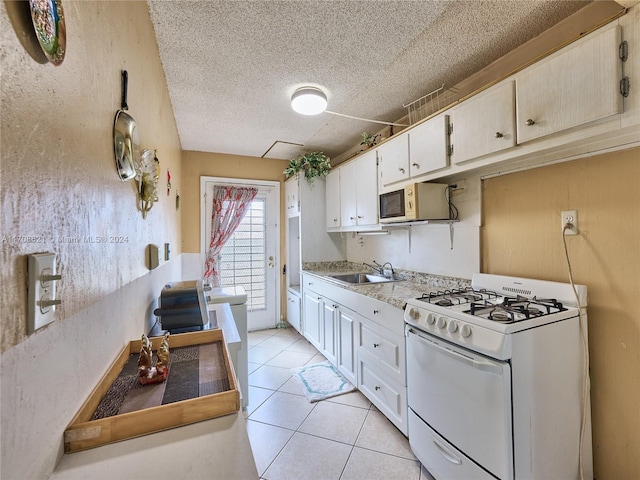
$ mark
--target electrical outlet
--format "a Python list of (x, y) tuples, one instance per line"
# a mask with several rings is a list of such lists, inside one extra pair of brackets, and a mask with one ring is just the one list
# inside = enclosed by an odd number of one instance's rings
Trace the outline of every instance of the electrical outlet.
[[(568, 211), (561, 211), (561, 227), (565, 235), (579, 235), (578, 222), (578, 214), (577, 210), (572, 210)], [(569, 225), (569, 227), (565, 229), (565, 225)]]

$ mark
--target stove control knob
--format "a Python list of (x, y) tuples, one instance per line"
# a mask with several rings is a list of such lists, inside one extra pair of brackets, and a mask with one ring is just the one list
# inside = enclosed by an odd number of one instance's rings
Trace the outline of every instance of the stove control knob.
[(442, 329), (443, 328), (446, 326), (446, 321), (445, 317), (439, 317), (436, 324), (438, 328)]
[(460, 334), (461, 332), (462, 337), (466, 338), (470, 336), (472, 331), (470, 326), (465, 324), (461, 328)]
[(427, 315), (426, 322), (428, 325), (433, 325), (435, 322), (435, 315), (432, 313), (430, 313)]
[(458, 330), (458, 326), (456, 322), (452, 321), (450, 321), (447, 327), (448, 332), (450, 333), (454, 333)]
[(416, 309), (412, 308), (409, 311), (409, 317), (412, 319), (416, 320), (420, 318), (420, 311)]

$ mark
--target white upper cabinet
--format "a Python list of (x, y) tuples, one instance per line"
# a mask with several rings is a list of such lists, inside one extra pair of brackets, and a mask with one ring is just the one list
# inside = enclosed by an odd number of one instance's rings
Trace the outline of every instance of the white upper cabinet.
[(327, 229), (333, 229), (341, 226), (341, 208), (340, 185), (340, 168), (335, 168), (326, 176), (326, 223)]
[(409, 163), (409, 154), (408, 133), (403, 132), (391, 138), (377, 147), (380, 176), (380, 186), (384, 187), (397, 182), (408, 179), (410, 174)]
[(409, 153), (409, 177), (414, 177), (439, 170), (449, 166), (449, 157), (448, 153), (449, 143), (449, 137), (448, 133), (449, 125), (449, 116), (442, 114), (420, 124), (408, 131)]
[(526, 70), (516, 76), (517, 126), (518, 144), (522, 143), (557, 132), (617, 114), (622, 113), (622, 97), (619, 92), (619, 84), (621, 76), (621, 62), (618, 55), (621, 34), (619, 25), (607, 29), (559, 54), (542, 61)]
[(287, 217), (291, 217), (296, 216), (300, 214), (299, 193), (299, 180), (297, 176), (295, 176), (290, 178), (284, 182), (286, 215)]
[(356, 161), (356, 173), (357, 183), (356, 187), (357, 193), (357, 223), (359, 226), (364, 225), (373, 225), (378, 223), (378, 200), (377, 177), (377, 158), (376, 151), (372, 150), (359, 157)]
[(341, 218), (340, 223), (342, 227), (373, 225), (378, 223), (377, 204), (377, 156), (375, 150), (371, 150), (352, 161), (340, 166), (340, 189), (339, 193)]
[(358, 174), (356, 161), (352, 161), (340, 167), (340, 199), (341, 227), (355, 226), (357, 223), (357, 193), (356, 189), (358, 181), (357, 174)]
[(515, 82), (509, 81), (471, 98), (452, 109), (452, 134), (451, 141), (453, 146), (451, 160), (455, 165), (509, 148), (516, 145), (515, 112)]

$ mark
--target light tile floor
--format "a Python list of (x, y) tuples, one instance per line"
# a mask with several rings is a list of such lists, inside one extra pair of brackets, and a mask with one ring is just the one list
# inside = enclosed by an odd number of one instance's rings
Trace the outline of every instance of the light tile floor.
[(258, 471), (263, 480), (374, 480), (378, 479), (425, 480), (432, 478), (413, 455), (406, 437), (373, 406), (369, 400), (358, 391), (314, 403), (308, 401), (290, 372), (291, 368), (323, 362), (325, 358), (303, 337), (292, 328), (256, 331), (249, 333), (249, 404), (246, 412), (248, 433)]

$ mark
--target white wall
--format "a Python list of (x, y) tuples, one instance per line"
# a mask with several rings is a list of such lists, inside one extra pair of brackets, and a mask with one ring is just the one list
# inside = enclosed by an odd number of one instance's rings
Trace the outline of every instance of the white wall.
[(452, 195), (452, 202), (458, 208), (460, 222), (453, 224), (453, 249), (451, 249), (450, 232), (449, 226), (439, 224), (414, 226), (403, 229), (390, 229), (390, 235), (362, 236), (347, 233), (347, 260), (354, 262), (365, 262), (370, 263), (374, 260), (380, 263), (391, 262), (395, 268), (454, 277), (466, 278), (470, 279), (473, 273), (480, 271), (481, 182), (479, 176), (449, 181), (459, 187)]
[(121, 350), (130, 340), (139, 338), (142, 333), (148, 333), (155, 320), (153, 313), (160, 291), (166, 283), (181, 279), (182, 263), (180, 255), (156, 269), (126, 285), (65, 320), (39, 330), (24, 341), (2, 354), (0, 374), (2, 419), (2, 460), (1, 471), (3, 479), (34, 479), (47, 478), (63, 454), (63, 432)]

